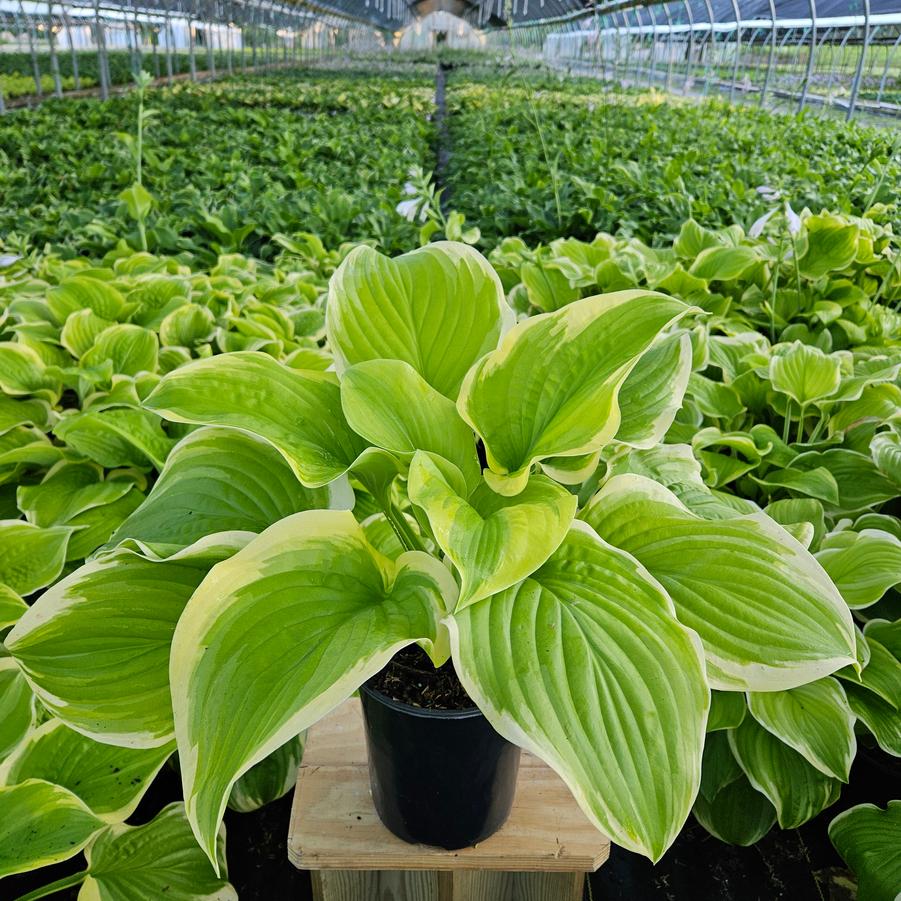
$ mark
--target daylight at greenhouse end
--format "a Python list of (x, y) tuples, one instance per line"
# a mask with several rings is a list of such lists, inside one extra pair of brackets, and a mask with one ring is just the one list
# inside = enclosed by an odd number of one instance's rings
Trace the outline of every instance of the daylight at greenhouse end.
[(901, 0), (0, 0), (0, 901), (901, 901)]

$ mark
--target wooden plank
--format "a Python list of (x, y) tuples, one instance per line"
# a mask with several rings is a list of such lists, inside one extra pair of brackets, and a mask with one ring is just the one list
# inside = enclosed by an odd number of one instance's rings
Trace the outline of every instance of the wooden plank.
[(473, 871), (453, 873), (453, 901), (582, 901), (584, 888), (585, 873), (512, 872)]
[(585, 877), (584, 873), (528, 873), (485, 871), (470, 871), (453, 873), (428, 871), (372, 871), (325, 870), (312, 873), (313, 901), (582, 901)]
[(363, 743), (358, 700), (350, 700), (313, 730), (297, 780), (287, 849), (292, 862), (301, 869), (378, 870), (477, 870), (554, 872), (593, 871), (609, 856), (609, 840), (599, 833), (580, 810), (567, 787), (553, 771), (535, 758), (521, 769), (511, 818), (498, 833), (475, 847), (452, 851), (407, 843), (391, 834), (381, 823), (372, 804), (365, 755), (350, 746)]

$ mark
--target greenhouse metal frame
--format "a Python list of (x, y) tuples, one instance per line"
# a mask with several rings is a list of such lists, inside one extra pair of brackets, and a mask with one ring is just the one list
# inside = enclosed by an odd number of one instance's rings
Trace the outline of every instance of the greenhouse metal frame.
[[(422, 15), (436, 9), (450, 10), (487, 34), (486, 46), (540, 58), (555, 67), (620, 81), (627, 85), (646, 85), (687, 94), (719, 94), (738, 100), (803, 109), (810, 106), (840, 110), (848, 119), (860, 112), (901, 115), (901, 1), (893, 0), (675, 0), (639, 3), (632, 0), (592, 3), (570, 0), (300, 0), (291, 3), (274, 0), (107, 0), (0, 0), (0, 30), (29, 56), (36, 98), (64, 94), (59, 59), (71, 56), (69, 89), (82, 88), (77, 50), (96, 51), (99, 96), (108, 97), (112, 86), (108, 58), (115, 49), (128, 52), (133, 72), (150, 56), (152, 74), (171, 83), (177, 77), (196, 79), (201, 68), (208, 76), (262, 66), (293, 64), (348, 50), (393, 50), (403, 29)], [(0, 90), (0, 112), (6, 106)]]

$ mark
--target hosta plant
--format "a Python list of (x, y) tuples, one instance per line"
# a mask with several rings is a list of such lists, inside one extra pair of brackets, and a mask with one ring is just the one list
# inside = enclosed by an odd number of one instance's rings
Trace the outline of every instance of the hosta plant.
[(517, 323), (493, 268), (466, 244), (437, 243), (392, 260), (365, 246), (352, 251), (331, 278), (326, 315), (330, 371), (292, 368), (259, 351), (238, 351), (196, 360), (165, 374), (143, 403), (147, 411), (193, 428), (169, 454), (159, 480), (102, 551), (54, 585), (24, 612), (11, 603), (12, 630), (5, 642), (20, 677), (47, 710), (76, 734), (158, 760), (177, 746), (188, 820), (215, 868), (221, 818), (237, 781), (340, 703), (407, 645), (418, 643), (438, 666), (451, 659), (464, 688), (500, 733), (546, 760), (569, 785), (589, 819), (620, 845), (658, 859), (674, 839), (697, 798), (712, 689), (758, 696), (795, 690), (845, 668), (859, 670), (851, 612), (825, 570), (800, 540), (764, 512), (732, 507), (702, 483), (669, 482), (627, 465), (597, 481), (599, 455), (623, 448), (650, 454), (670, 426), (686, 389), (692, 357), (688, 329), (700, 311), (664, 294), (639, 289), (588, 297)]

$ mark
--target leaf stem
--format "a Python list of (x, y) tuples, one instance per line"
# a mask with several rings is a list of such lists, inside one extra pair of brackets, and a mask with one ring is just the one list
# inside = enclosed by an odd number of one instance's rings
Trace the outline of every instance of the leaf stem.
[(786, 397), (786, 402), (785, 417), (783, 427), (783, 432), (782, 437), (783, 443), (788, 444), (790, 438), (791, 416), (790, 417), (791, 409), (791, 400)]
[(19, 897), (16, 901), (35, 901), (66, 889), (80, 884), (86, 879), (89, 874), (89, 870), (85, 870), (62, 878), (56, 881)]
[(425, 547), (421, 539), (410, 526), (402, 512), (392, 502), (388, 501), (381, 506), (389, 523), (400, 541), (406, 550), (412, 550), (425, 551)]

